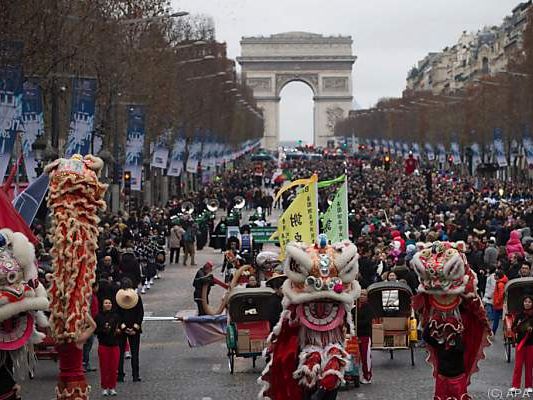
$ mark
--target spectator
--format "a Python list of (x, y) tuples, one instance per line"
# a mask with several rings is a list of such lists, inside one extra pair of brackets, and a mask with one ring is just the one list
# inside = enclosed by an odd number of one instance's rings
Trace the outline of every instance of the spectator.
[(118, 374), (120, 350), (119, 342), (118, 338), (121, 332), (119, 328), (119, 317), (114, 308), (112, 298), (105, 298), (102, 303), (102, 311), (97, 315), (95, 320), (96, 324), (96, 334), (99, 342), (98, 351), (100, 366), (100, 373), (102, 393), (103, 397), (108, 395), (117, 396), (116, 387)]
[(504, 289), (508, 279), (501, 270), (497, 270), (496, 275), (495, 273), (496, 282), (493, 299), (493, 324), (492, 328), (493, 334), (496, 334), (499, 326), (499, 323), (502, 318), (503, 313), (504, 295)]
[(180, 250), (183, 245), (183, 235), (185, 231), (179, 224), (175, 224), (170, 231), (169, 243), (170, 251), (170, 257), (169, 262), (170, 264), (174, 263), (178, 263), (180, 258)]

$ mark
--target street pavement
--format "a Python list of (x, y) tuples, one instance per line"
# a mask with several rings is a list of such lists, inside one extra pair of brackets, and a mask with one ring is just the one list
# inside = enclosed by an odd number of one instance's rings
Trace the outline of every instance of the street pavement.
[[(192, 349), (188, 346), (182, 325), (177, 322), (144, 322), (141, 343), (140, 368), (142, 382), (132, 383), (130, 365), (126, 359), (126, 381), (118, 386), (118, 397), (133, 400), (155, 400), (162, 399), (205, 400), (256, 399), (258, 391), (257, 378), (265, 362), (259, 359), (255, 371), (250, 359), (236, 359), (236, 374), (229, 375), (225, 342), (216, 343), (205, 347)], [(416, 365), (412, 368), (408, 351), (397, 351), (392, 361), (388, 353), (373, 352), (372, 357), (374, 377), (372, 384), (341, 392), (337, 399), (382, 399), (431, 400), (433, 384), (430, 367), (425, 361), (425, 350), (416, 349)], [(223, 258), (221, 252), (207, 247), (197, 254), (198, 267), (184, 266), (180, 263), (168, 266), (162, 277), (143, 298), (146, 316), (173, 316), (179, 311), (195, 309), (192, 294), (192, 281), (197, 269), (209, 259), (221, 266)], [(504, 398), (511, 381), (512, 365), (505, 362), (503, 343), (500, 331), (474, 378), (470, 390), (475, 399), (495, 399)], [(53, 399), (57, 365), (52, 361), (39, 361), (35, 378), (22, 383), (24, 399), (39, 400)], [(98, 371), (86, 374), (93, 389), (91, 398), (101, 398)], [(216, 286), (210, 297), (212, 303), (218, 303), (224, 293)], [(98, 367), (98, 361), (95, 342), (91, 356), (92, 365)]]

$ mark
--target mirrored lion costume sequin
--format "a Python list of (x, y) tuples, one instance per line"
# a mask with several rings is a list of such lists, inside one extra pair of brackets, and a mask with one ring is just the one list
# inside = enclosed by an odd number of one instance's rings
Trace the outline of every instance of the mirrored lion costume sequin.
[(413, 299), (413, 306), (421, 315), (424, 328), (424, 336), (429, 354), (428, 361), (432, 364), (435, 381), (435, 389), (434, 400), (469, 400), (468, 389), (472, 374), (476, 372), (479, 360), (484, 358), (484, 349), (490, 344), (489, 339), (491, 332), (483, 305), (477, 293), (477, 276), (469, 266), (464, 253), (465, 243), (435, 242), (427, 245), (414, 255), (412, 262), (420, 281), (418, 293)]
[(307, 245), (300, 243), (287, 244), (284, 271), (288, 278), (284, 283), (282, 288), (284, 296), (282, 313), (279, 321), (269, 338), (266, 352), (270, 359), (258, 382), (263, 386), (258, 398), (275, 400), (294, 399), (335, 399), (337, 390), (344, 378), (344, 371), (348, 356), (343, 347), (347, 330), (353, 334), (353, 322), (351, 316), (351, 310), (360, 294), (360, 287), (356, 279), (358, 272), (358, 255), (356, 246), (347, 241), (326, 246), (327, 241), (322, 237), (317, 245)]
[(29, 241), (24, 234), (5, 229), (0, 229), (0, 379), (5, 383), (6, 393), (0, 393), (0, 398), (15, 398), (15, 384), (26, 377), (33, 367), (33, 344), (39, 343), (44, 336), (35, 330), (36, 325), (44, 328), (48, 325), (47, 320), (43, 313), (49, 305), (45, 289), (37, 278), (38, 274), (35, 262), (35, 252), (34, 247)]

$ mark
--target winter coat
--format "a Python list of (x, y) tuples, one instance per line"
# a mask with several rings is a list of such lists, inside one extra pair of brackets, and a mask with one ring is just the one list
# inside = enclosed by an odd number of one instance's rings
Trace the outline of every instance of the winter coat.
[(483, 258), (485, 266), (489, 268), (496, 268), (497, 266), (498, 250), (495, 245), (490, 245), (485, 249)]
[(181, 246), (181, 242), (183, 238), (183, 234), (186, 233), (184, 229), (177, 225), (172, 228), (170, 232), (169, 243), (169, 247), (172, 248), (178, 248)]
[(512, 254), (516, 254), (524, 258), (525, 254), (521, 241), (521, 235), (520, 231), (516, 230), (513, 230), (510, 235), (510, 239), (507, 241), (506, 246), (506, 250), (507, 256), (509, 259)]
[(488, 304), (493, 304), (493, 298), (496, 285), (496, 281), (495, 274), (493, 273), (488, 276), (486, 283), (485, 292), (485, 294), (483, 298), (483, 303)]
[(493, 309), (496, 310), (501, 310), (503, 309), (504, 299), (504, 291), (505, 285), (508, 281), (508, 278), (504, 275), (503, 277), (497, 280), (495, 287), (493, 298)]

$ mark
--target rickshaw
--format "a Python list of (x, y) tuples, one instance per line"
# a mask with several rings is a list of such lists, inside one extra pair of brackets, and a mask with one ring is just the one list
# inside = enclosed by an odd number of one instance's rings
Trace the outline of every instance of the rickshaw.
[(272, 324), (279, 318), (279, 309), (278, 304), (280, 300), (274, 289), (267, 287), (262, 287), (258, 288), (234, 288), (230, 293), (227, 301), (228, 319), (226, 341), (228, 352), (228, 361), (230, 373), (234, 374), (234, 367), (235, 357), (252, 358), (253, 367), (255, 368), (257, 358), (261, 356), (264, 348), (266, 344), (266, 340), (272, 328)]
[(368, 301), (374, 314), (374, 319), (372, 325), (372, 350), (386, 351), (390, 351), (390, 358), (393, 359), (395, 350), (410, 350), (411, 354), (411, 365), (415, 366), (414, 349), (414, 343), (416, 340), (416, 324), (411, 321), (413, 317), (411, 303), (412, 292), (408, 285), (402, 282), (395, 282), (390, 281), (375, 283), (368, 287)]
[(533, 295), (533, 277), (526, 277), (524, 278), (519, 278), (508, 281), (505, 286), (503, 332), (506, 357), (507, 362), (510, 363), (512, 356), (512, 348), (516, 346), (516, 338), (512, 328), (516, 316), (520, 311), (522, 307), (522, 300), (524, 295), (528, 294)]

